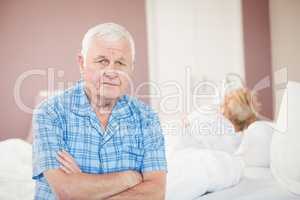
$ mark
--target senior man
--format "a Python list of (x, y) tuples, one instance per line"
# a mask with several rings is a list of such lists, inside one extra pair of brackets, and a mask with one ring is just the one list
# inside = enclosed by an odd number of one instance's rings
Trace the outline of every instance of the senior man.
[(134, 98), (125, 94), (130, 83), (135, 55), (134, 42), (129, 32), (121, 26), (113, 23), (104, 23), (91, 28), (85, 35), (82, 42), (82, 50), (78, 57), (81, 75), (81, 80), (61, 94), (48, 99), (41, 103), (35, 111), (33, 117), (34, 134), (33, 151), (33, 177), (36, 181), (35, 198), (39, 200), (48, 199), (128, 199), (132, 200), (151, 199), (164, 199), (167, 168), (166, 164), (164, 140), (158, 117), (149, 106)]

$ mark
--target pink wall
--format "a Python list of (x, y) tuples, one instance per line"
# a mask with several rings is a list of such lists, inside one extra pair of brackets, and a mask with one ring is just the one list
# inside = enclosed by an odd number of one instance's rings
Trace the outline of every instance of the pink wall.
[[(61, 82), (76, 81), (79, 77), (78, 67), (75, 60), (77, 51), (79, 53), (81, 40), (88, 28), (99, 23), (108, 22), (116, 22), (128, 28), (135, 38), (137, 54), (136, 55), (135, 84), (148, 80), (147, 60), (146, 25), (144, 0), (94, 0), (86, 1), (82, 0), (74, 1), (42, 0), (44, 1), (30, 0), (25, 1), (11, 0), (5, 0), (0, 2), (0, 27), (1, 33), (0, 42), (1, 46), (0, 51), (1, 88), (2, 98), (0, 105), (1, 109), (0, 118), (1, 124), (0, 141), (6, 138), (19, 137), (25, 138), (30, 128), (31, 120), (31, 115), (24, 112), (18, 108), (14, 99), (13, 89), (17, 78), (25, 71), (33, 69), (42, 69), (46, 70), (49, 66), (56, 69), (56, 82)], [(24, 81), (21, 88), (21, 96), (24, 103), (31, 107), (34, 105), (34, 98), (39, 90), (47, 88), (47, 77), (33, 76)], [(57, 70), (64, 70), (65, 73), (63, 77), (57, 77)], [(147, 93), (149, 89), (145, 88), (144, 92)]]
[(270, 78), (271, 84), (270, 86), (258, 92), (259, 98), (262, 104), (262, 115), (270, 119), (273, 119), (273, 105), (272, 82), (271, 43), (270, 23), (269, 8), (269, 0), (243, 0), (242, 3), (243, 20), (244, 42), (245, 71), (247, 86), (253, 89), (263, 78), (268, 77)]

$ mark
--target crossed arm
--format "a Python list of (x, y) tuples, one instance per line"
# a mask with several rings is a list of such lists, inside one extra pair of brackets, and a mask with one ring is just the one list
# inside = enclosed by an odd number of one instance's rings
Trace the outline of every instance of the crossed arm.
[(144, 200), (163, 200), (165, 197), (165, 182), (166, 184), (165, 176), (165, 172), (149, 172), (143, 174), (143, 181), (139, 184), (129, 189), (118, 194), (111, 196), (113, 197), (108, 198), (108, 200), (139, 200), (143, 199)]
[(141, 174), (134, 171), (129, 171), (98, 175), (82, 173), (73, 158), (66, 152), (60, 152), (58, 158), (61, 165), (61, 169), (54, 169), (43, 172), (46, 178), (58, 198), (63, 200), (66, 199), (103, 199), (116, 200), (120, 199), (124, 200), (128, 199), (132, 200), (139, 199), (143, 199), (160, 200), (164, 199), (165, 189), (165, 179), (166, 175), (165, 172), (148, 172)]

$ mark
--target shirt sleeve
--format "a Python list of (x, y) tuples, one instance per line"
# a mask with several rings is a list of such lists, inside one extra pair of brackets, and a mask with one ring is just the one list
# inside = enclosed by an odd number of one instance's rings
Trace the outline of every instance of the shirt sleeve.
[(143, 165), (141, 171), (141, 172), (158, 171), (167, 171), (167, 164), (165, 150), (165, 142), (161, 127), (159, 120), (159, 119), (155, 113), (152, 118), (151, 116), (151, 120), (146, 120), (149, 121), (145, 124), (143, 132), (144, 132), (144, 146), (145, 150), (144, 154)]
[(33, 118), (32, 122), (33, 122), (33, 165), (33, 179), (39, 179), (43, 177), (43, 172), (44, 172), (50, 169), (54, 169), (59, 168), (59, 164), (56, 158), (58, 151), (63, 149), (63, 131), (59, 124), (57, 116), (54, 111), (51, 110), (50, 106), (45, 105), (41, 106), (34, 111)]

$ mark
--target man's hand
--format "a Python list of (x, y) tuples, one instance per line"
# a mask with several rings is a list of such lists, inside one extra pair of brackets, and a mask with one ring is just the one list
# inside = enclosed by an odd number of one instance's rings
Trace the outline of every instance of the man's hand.
[(129, 187), (133, 187), (137, 185), (143, 181), (143, 177), (142, 176), (139, 172), (135, 171), (127, 171), (128, 179), (128, 181), (127, 179), (129, 185), (131, 186)]
[(64, 172), (68, 174), (75, 173), (81, 173), (81, 169), (79, 167), (76, 162), (70, 154), (63, 150), (58, 152), (58, 156), (57, 159), (61, 165), (60, 167)]
[(147, 200), (163, 200), (165, 199), (166, 179), (166, 172), (162, 171), (156, 171), (154, 172), (149, 172), (143, 173), (143, 182), (125, 191), (115, 195), (114, 195), (106, 200), (142, 200), (140, 199)]

